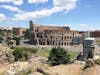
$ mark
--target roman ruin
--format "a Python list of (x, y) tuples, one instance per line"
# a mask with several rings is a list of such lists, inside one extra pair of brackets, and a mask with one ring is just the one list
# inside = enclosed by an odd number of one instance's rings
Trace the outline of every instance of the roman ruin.
[(89, 58), (93, 58), (95, 54), (96, 50), (95, 49), (95, 39), (93, 38), (86, 38), (84, 39), (83, 48), (83, 52), (84, 60), (85, 60)]
[(42, 45), (51, 46), (72, 46), (74, 44), (73, 40), (74, 38), (78, 38), (78, 39), (82, 37), (82, 36), (78, 31), (70, 30), (70, 28), (66, 26), (62, 27), (58, 26), (46, 26), (34, 24), (31, 20), (30, 22), (30, 43), (34, 45), (40, 45), (44, 46)]

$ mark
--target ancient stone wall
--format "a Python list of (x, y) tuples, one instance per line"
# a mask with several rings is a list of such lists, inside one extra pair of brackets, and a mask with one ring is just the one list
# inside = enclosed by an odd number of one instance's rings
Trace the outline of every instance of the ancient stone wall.
[(12, 50), (8, 48), (1, 46), (4, 47), (0, 49), (0, 65), (3, 64), (7, 63), (11, 63), (14, 62), (14, 57), (12, 53)]
[(84, 38), (83, 49), (83, 55), (85, 60), (89, 58), (93, 58), (95, 53), (95, 39), (93, 38), (86, 38), (85, 40)]

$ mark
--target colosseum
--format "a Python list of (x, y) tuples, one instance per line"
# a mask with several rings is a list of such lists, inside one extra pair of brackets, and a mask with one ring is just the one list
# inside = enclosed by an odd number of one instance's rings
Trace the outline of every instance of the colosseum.
[(51, 46), (72, 46), (73, 44), (73, 39), (75, 38), (79, 38), (83, 36), (77, 31), (71, 30), (70, 29), (70, 28), (66, 26), (62, 27), (58, 26), (46, 26), (34, 24), (31, 20), (30, 23), (30, 43), (34, 45), (40, 45), (44, 46), (42, 45)]

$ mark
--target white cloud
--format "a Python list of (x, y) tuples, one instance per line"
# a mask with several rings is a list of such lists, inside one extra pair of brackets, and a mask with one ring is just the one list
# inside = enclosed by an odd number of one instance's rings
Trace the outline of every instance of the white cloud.
[(58, 7), (59, 9), (64, 11), (64, 10), (68, 12), (72, 9), (75, 8), (76, 4), (76, 1), (78, 0), (53, 0), (54, 7)]
[(23, 11), (18, 8), (14, 6), (7, 5), (4, 5), (0, 6), (2, 8), (4, 8), (10, 11), (22, 13)]
[(92, 31), (90, 30), (95, 30), (95, 27), (93, 25), (87, 24), (79, 24), (79, 26), (78, 24), (76, 28), (78, 28), (75, 30), (80, 30), (81, 32), (81, 30), (85, 31), (89, 30)]
[(16, 0), (12, 2), (14, 3), (12, 4), (18, 5), (22, 5), (23, 4), (23, 0)]
[(79, 27), (88, 27), (88, 25), (86, 24), (80, 24)]
[(0, 0), (0, 2), (5, 3), (13, 3), (15, 5), (22, 5), (23, 4), (23, 0)]
[[(42, 17), (52, 15), (54, 13), (56, 13), (60, 11), (64, 11), (68, 12), (74, 8), (75, 8), (76, 4), (76, 1), (78, 0), (53, 0), (53, 8), (49, 9), (44, 9), (36, 11), (29, 12), (25, 12), (21, 14), (15, 14), (13, 18), (13, 20), (22, 20), (33, 19)], [(37, 1), (38, 1), (39, 0), (37, 0)]]
[(0, 14), (0, 21), (2, 21), (6, 20), (6, 16), (4, 14)]
[(49, 1), (47, 0), (28, 0), (28, 3), (32, 4), (33, 3), (44, 3)]
[[(35, 18), (39, 18), (44, 16), (48, 16), (52, 14), (54, 11), (54, 9), (48, 10), (50, 9), (43, 9), (39, 11), (28, 12), (21, 14), (15, 14), (13, 20), (25, 20)], [(55, 10), (55, 12), (56, 12), (56, 11)]]

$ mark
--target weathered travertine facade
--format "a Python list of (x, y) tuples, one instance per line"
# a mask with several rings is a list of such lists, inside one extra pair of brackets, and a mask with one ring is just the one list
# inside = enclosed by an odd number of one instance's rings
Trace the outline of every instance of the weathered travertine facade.
[(73, 43), (73, 39), (77, 37), (78, 38), (80, 38), (82, 35), (78, 33), (80, 32), (71, 30), (70, 29), (69, 27), (64, 27), (52, 26), (48, 26), (38, 25), (34, 24), (31, 20), (30, 22), (30, 43), (34, 45), (44, 45), (59, 46), (71, 46)]

